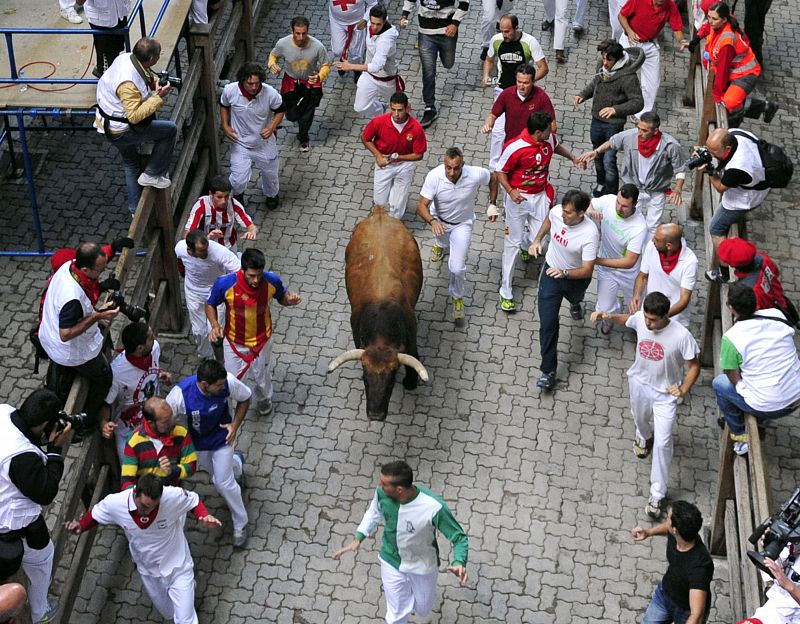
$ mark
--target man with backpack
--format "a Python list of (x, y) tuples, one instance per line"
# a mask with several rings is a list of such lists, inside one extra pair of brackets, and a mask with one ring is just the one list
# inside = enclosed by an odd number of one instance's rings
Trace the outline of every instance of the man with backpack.
[[(792, 165), (780, 148), (759, 140), (754, 134), (743, 130), (729, 130), (720, 128), (711, 132), (705, 144), (709, 153), (718, 160), (719, 164), (715, 170), (710, 170), (707, 164), (700, 169), (709, 174), (710, 184), (722, 195), (720, 207), (715, 212), (709, 225), (709, 229), (716, 252), (728, 233), (732, 225), (743, 222), (750, 211), (760, 206), (771, 189), (785, 186), (791, 176)], [(724, 282), (730, 279), (728, 266), (721, 265), (705, 274), (710, 281)]]

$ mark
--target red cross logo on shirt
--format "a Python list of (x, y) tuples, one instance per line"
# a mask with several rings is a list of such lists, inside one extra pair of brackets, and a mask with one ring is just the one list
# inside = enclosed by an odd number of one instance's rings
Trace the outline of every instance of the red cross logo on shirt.
[(350, 5), (355, 5), (358, 0), (332, 0), (332, 4), (339, 7), (343, 12), (347, 11)]

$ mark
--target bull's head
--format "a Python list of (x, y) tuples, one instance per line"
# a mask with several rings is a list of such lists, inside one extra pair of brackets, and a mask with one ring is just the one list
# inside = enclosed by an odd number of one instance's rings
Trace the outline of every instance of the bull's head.
[(372, 345), (364, 349), (355, 349), (345, 352), (334, 360), (328, 367), (328, 372), (332, 372), (342, 364), (349, 361), (361, 360), (367, 403), (367, 415), (370, 420), (384, 421), (387, 415), (389, 403), (393, 389), (396, 372), (400, 365), (411, 367), (423, 381), (428, 381), (429, 377), (426, 370), (419, 360), (405, 353), (400, 353), (391, 346), (385, 344), (378, 346)]

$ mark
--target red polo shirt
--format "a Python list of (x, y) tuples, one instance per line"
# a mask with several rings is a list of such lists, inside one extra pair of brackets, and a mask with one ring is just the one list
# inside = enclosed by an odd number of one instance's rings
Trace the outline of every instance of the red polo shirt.
[(525, 100), (521, 100), (517, 92), (517, 87), (514, 85), (503, 90), (494, 103), (491, 112), (496, 118), (505, 113), (505, 141), (507, 142), (517, 137), (527, 126), (527, 121), (531, 113), (536, 112), (548, 113), (555, 119), (555, 110), (549, 97), (543, 89), (534, 85), (532, 92)]
[(413, 116), (409, 115), (408, 120), (399, 133), (392, 121), (391, 112), (373, 118), (367, 125), (362, 134), (362, 139), (366, 142), (373, 142), (381, 154), (388, 155), (396, 152), (401, 155), (412, 154), (424, 154), (428, 148), (425, 134), (421, 125)]
[(656, 39), (667, 22), (673, 31), (683, 30), (683, 23), (678, 8), (673, 0), (667, 0), (657, 8), (653, 6), (653, 0), (627, 0), (620, 12), (628, 19), (631, 29), (635, 32), (642, 42), (648, 42)]

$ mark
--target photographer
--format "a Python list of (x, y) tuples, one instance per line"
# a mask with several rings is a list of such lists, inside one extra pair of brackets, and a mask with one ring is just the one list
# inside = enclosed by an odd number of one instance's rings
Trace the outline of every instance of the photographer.
[[(710, 155), (717, 159), (719, 164), (716, 170), (710, 169), (708, 164), (697, 169), (709, 174), (709, 181), (713, 188), (722, 194), (721, 205), (713, 215), (709, 228), (715, 252), (726, 237), (731, 226), (744, 221), (748, 212), (761, 204), (769, 192), (769, 188), (760, 188), (765, 180), (765, 171), (759, 151), (757, 139), (753, 134), (742, 130), (735, 131), (738, 136), (724, 128), (713, 130), (706, 141), (706, 147)], [(711, 281), (724, 282), (730, 280), (729, 267), (722, 265), (706, 272), (706, 278)]]
[(795, 622), (800, 616), (800, 565), (800, 558), (793, 551), (795, 545), (791, 545), (789, 550), (791, 554), (786, 560), (780, 559), (776, 561), (768, 558), (764, 558), (764, 563), (775, 580), (771, 587), (766, 592), (767, 602), (755, 611), (752, 617), (743, 620), (738, 624), (783, 624), (787, 622)]
[(89, 426), (97, 422), (97, 413), (112, 383), (112, 373), (108, 362), (102, 350), (104, 340), (100, 325), (108, 323), (117, 316), (119, 310), (111, 301), (95, 310), (103, 286), (98, 280), (107, 264), (106, 252), (96, 243), (82, 243), (77, 249), (75, 260), (62, 265), (52, 277), (43, 303), (41, 324), (39, 330), (39, 339), (50, 360), (47, 376), (47, 385), (65, 402), (76, 374), (86, 378), (90, 386), (84, 409), (89, 417)]
[[(144, 37), (135, 44), (132, 53), (119, 55), (98, 81), (97, 90), (97, 109), (95, 126), (120, 152), (123, 159), (128, 197), (128, 205), (131, 215), (135, 213), (141, 193), (140, 185), (166, 189), (171, 183), (167, 175), (177, 132), (177, 126), (170, 120), (155, 120), (156, 112), (164, 105), (164, 99), (171, 89), (171, 83), (162, 84), (151, 69), (160, 59), (161, 45), (157, 40)], [(144, 170), (140, 176), (138, 146), (146, 142), (154, 142), (153, 152)]]
[[(61, 402), (56, 394), (50, 390), (42, 388), (35, 391), (26, 399), (18, 410), (7, 404), (0, 405), (0, 580), (8, 579), (22, 568), (29, 581), (29, 594), (33, 622), (50, 621), (59, 606), (47, 598), (53, 563), (54, 547), (42, 514), (42, 506), (50, 504), (56, 497), (64, 468), (61, 451), (72, 426), (68, 422), (63, 430), (54, 426), (59, 419)], [(42, 451), (39, 447), (45, 432), (49, 432), (47, 452)]]

